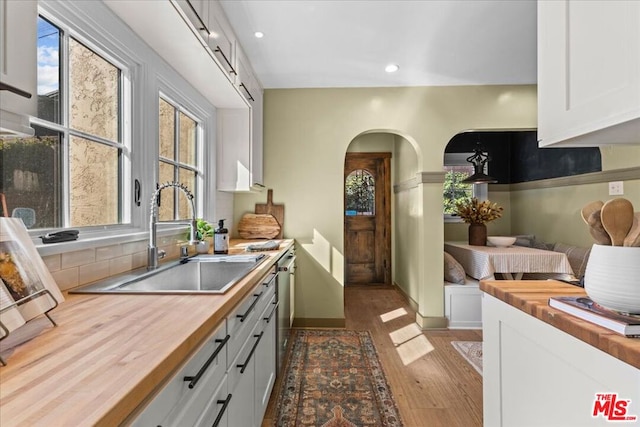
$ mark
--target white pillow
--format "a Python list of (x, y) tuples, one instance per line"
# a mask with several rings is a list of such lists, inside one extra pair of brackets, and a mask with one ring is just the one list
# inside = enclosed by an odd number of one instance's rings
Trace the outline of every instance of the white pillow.
[(460, 284), (465, 284), (465, 280), (466, 274), (463, 268), (457, 260), (453, 256), (446, 252), (444, 252), (444, 280), (451, 283)]

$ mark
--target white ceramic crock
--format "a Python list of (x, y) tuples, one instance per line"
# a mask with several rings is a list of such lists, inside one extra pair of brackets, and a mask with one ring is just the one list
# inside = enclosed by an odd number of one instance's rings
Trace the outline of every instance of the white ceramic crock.
[(610, 246), (594, 244), (591, 250), (585, 271), (584, 284), (586, 292), (591, 299), (603, 307), (627, 313), (640, 314), (640, 247), (630, 247)]

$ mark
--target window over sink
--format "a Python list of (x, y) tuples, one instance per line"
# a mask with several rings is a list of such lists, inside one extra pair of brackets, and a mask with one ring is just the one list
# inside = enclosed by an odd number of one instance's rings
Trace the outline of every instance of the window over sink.
[(127, 129), (123, 101), (128, 83), (126, 67), (107, 58), (106, 54), (60, 25), (40, 15), (38, 19), (37, 58), (38, 110), (31, 123), (36, 130), (35, 137), (8, 140), (2, 142), (2, 190), (12, 207), (29, 213), (23, 219), (28, 227), (36, 229), (49, 228), (105, 226), (125, 223), (128, 219), (123, 195), (124, 177), (129, 167), (126, 154), (130, 151), (124, 142)]

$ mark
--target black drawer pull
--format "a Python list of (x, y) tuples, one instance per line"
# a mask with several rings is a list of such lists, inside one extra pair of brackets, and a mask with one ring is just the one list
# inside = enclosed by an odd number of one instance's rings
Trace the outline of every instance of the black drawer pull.
[(262, 286), (269, 287), (272, 283), (273, 281), (276, 276), (276, 273), (272, 273), (268, 276), (270, 277), (262, 283), (264, 285)]
[(279, 303), (280, 302), (273, 302), (274, 306), (271, 312), (268, 316), (263, 319), (264, 320), (268, 323), (269, 323), (275, 312), (278, 307)]
[(213, 361), (218, 355), (223, 348), (230, 339), (230, 335), (226, 335), (225, 339), (217, 339), (214, 341), (221, 344), (216, 348), (212, 354), (208, 359), (203, 365), (195, 376), (186, 376), (182, 379), (185, 381), (190, 381), (189, 386), (188, 384), (189, 389), (193, 389)]
[(223, 405), (212, 426), (213, 427), (217, 427), (219, 424), (229, 404), (232, 397), (232, 394), (228, 394), (228, 395), (225, 400), (217, 400), (217, 404), (221, 404)]
[(255, 99), (254, 99), (244, 83), (242, 83), (241, 82), (240, 87), (242, 87), (248, 96), (248, 99), (252, 100), (250, 101), (255, 101)]
[(213, 51), (220, 53), (224, 60), (227, 64), (229, 66), (230, 70), (229, 72), (232, 74), (237, 75), (237, 73), (234, 69), (228, 58), (226, 56), (220, 47), (221, 46), (216, 46), (216, 49)]
[(261, 339), (264, 333), (264, 331), (263, 331), (258, 335), (254, 335), (254, 338), (258, 338), (257, 339), (252, 348), (247, 358), (243, 364), (238, 364), (236, 367), (241, 368), (240, 373), (243, 374), (245, 370), (249, 363), (251, 358), (256, 350), (257, 346)]
[(256, 298), (255, 299), (244, 314), (240, 315), (236, 315), (236, 317), (240, 318), (240, 322), (244, 322), (244, 321), (249, 314), (253, 309), (257, 303), (260, 297), (263, 293), (263, 291), (260, 292), (260, 293), (252, 295)]

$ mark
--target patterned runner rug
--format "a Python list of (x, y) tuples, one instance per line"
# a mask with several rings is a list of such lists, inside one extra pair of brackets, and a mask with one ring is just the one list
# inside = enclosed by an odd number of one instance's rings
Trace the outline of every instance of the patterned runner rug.
[(482, 356), (483, 358), (482, 342), (470, 341), (452, 341), (451, 343), (454, 348), (463, 356), (468, 363), (472, 365), (477, 372), (482, 376), (483, 363)]
[(280, 427), (309, 426), (326, 427), (399, 426), (403, 425), (378, 357), (369, 331), (331, 330), (292, 330), (293, 341), (287, 364), (284, 370), (277, 408), (276, 425)]

